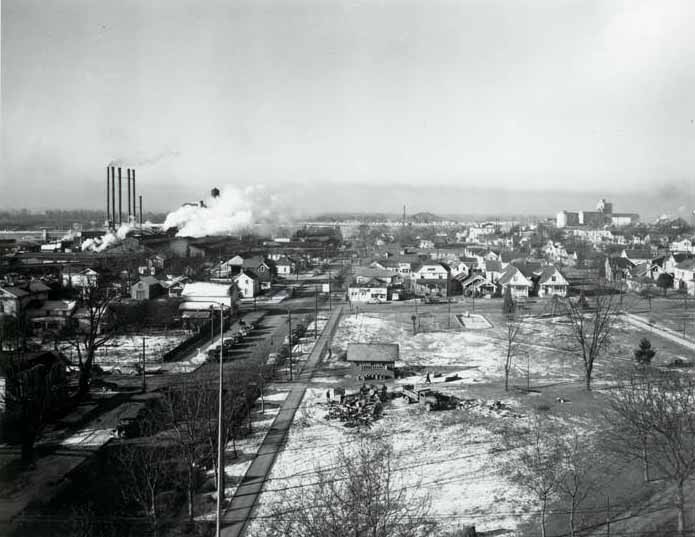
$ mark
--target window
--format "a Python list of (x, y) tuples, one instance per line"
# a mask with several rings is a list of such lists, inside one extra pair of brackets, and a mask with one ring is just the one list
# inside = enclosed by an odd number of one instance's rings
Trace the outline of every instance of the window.
[(143, 290), (138, 289), (137, 291), (136, 289), (136, 300), (144, 300), (145, 298), (145, 291)]

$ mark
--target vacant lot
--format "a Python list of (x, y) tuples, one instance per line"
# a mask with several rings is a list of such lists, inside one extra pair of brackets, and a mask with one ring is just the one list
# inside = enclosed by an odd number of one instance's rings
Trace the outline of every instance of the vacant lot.
[[(541, 414), (569, 433), (598, 433), (602, 422), (598, 419), (605, 403), (603, 392), (632, 367), (632, 353), (642, 336), (648, 336), (657, 350), (656, 364), (668, 364), (676, 358), (691, 360), (686, 351), (654, 334), (645, 334), (618, 320), (612, 333), (610, 348), (595, 367), (594, 393), (584, 391), (582, 361), (572, 352), (567, 324), (560, 318), (527, 318), (523, 324), (524, 335), (513, 364), (511, 383), (516, 389), (503, 392), (503, 363), (507, 342), (503, 315), (496, 313), (486, 314), (485, 322), (468, 323), (477, 328), (465, 329), (454, 317), (462, 312), (442, 313), (418, 314), (413, 335), (413, 311), (381, 314), (374, 312), (345, 316), (332, 343), (332, 358), (325, 362), (299, 408), (284, 451), (278, 457), (256, 513), (251, 535), (263, 535), (261, 520), (285, 490), (300, 490), (315, 481), (317, 468), (331, 464), (338, 449), (356, 441), (364, 435), (388, 439), (396, 450), (397, 480), (416, 494), (429, 495), (433, 513), (443, 530), (452, 530), (462, 525), (475, 524), (478, 529), (508, 536), (537, 519), (538, 505), (530, 493), (508, 479), (506, 469), (516, 453), (505, 447), (505, 434), (524, 426)], [(434, 389), (472, 402), (468, 408), (427, 413), (421, 406), (397, 397), (384, 405), (384, 416), (369, 429), (348, 429), (339, 421), (327, 421), (326, 391), (342, 385), (349, 391), (358, 389), (363, 382), (349, 376), (350, 369), (343, 359), (349, 342), (399, 343), (400, 352), (399, 370), (403, 376), (386, 384), (389, 390), (396, 393), (405, 382), (422, 386), (429, 371)], [(566, 515), (556, 506), (558, 531), (562, 531)], [(631, 469), (621, 470), (629, 491), (633, 477)], [(452, 330), (435, 330), (444, 326), (452, 326)]]

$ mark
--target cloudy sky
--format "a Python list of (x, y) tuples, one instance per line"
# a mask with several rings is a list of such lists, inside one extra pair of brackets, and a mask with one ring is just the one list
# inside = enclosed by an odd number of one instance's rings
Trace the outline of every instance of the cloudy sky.
[[(2, 0), (2, 176), (0, 180), (0, 207), (102, 207), (106, 163), (113, 160), (137, 167), (140, 188), (152, 208), (168, 208), (199, 197), (215, 185), (262, 184), (297, 198), (295, 202), (318, 209), (377, 209), (398, 211), (402, 201), (428, 200), (432, 212), (490, 210), (505, 192), (530, 191), (537, 200), (546, 189), (573, 201), (577, 193), (604, 192), (611, 196), (652, 190), (669, 203), (668, 211), (695, 202), (695, 3), (690, 0), (537, 0), (529, 2), (485, 0), (353, 1), (323, 0), (121, 0), (112, 3), (87, 0)], [(488, 207), (471, 207), (464, 197), (436, 196), (440, 186), (442, 192), (495, 188)]]

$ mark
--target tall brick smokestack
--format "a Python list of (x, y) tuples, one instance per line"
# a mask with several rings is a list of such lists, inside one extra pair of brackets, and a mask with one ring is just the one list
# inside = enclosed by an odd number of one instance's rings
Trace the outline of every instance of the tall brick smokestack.
[(135, 174), (135, 169), (131, 169), (132, 185), (132, 212), (134, 220), (137, 221), (136, 198)]
[(120, 227), (122, 224), (122, 184), (121, 167), (118, 167), (118, 226)]
[(130, 223), (131, 217), (131, 207), (132, 209), (131, 200), (131, 171), (129, 167), (127, 170), (127, 205), (128, 219), (128, 223)]
[(110, 186), (110, 170), (108, 165), (105, 171), (107, 171), (106, 192), (106, 224), (108, 228), (110, 225), (110, 194), (109, 190)]
[(116, 217), (116, 211), (115, 198), (116, 200), (115, 191), (115, 168), (113, 165), (111, 168), (111, 205), (112, 203), (111, 219), (112, 227), (115, 227)]

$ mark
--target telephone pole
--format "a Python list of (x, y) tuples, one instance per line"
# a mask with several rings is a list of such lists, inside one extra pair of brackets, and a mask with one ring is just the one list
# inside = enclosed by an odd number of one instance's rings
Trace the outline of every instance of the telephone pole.
[(291, 316), (291, 312), (288, 308), (288, 335), (289, 357), (289, 367), (290, 381), (294, 380), (293, 379), (292, 364), (292, 331)]
[(222, 501), (224, 493), (223, 477), (225, 472), (224, 465), (223, 425), (223, 344), (224, 324), (223, 307), (220, 302), (220, 343), (219, 366), (218, 407), (218, 441), (217, 490), (216, 521), (216, 537), (220, 537), (221, 533), (222, 505)]
[(145, 343), (145, 339), (143, 336), (142, 343), (142, 390), (144, 394), (146, 391), (146, 372)]
[(315, 328), (314, 333), (315, 331), (315, 339), (319, 338), (317, 334), (318, 330), (318, 288), (319, 287), (315, 286), (315, 317), (314, 322)]

